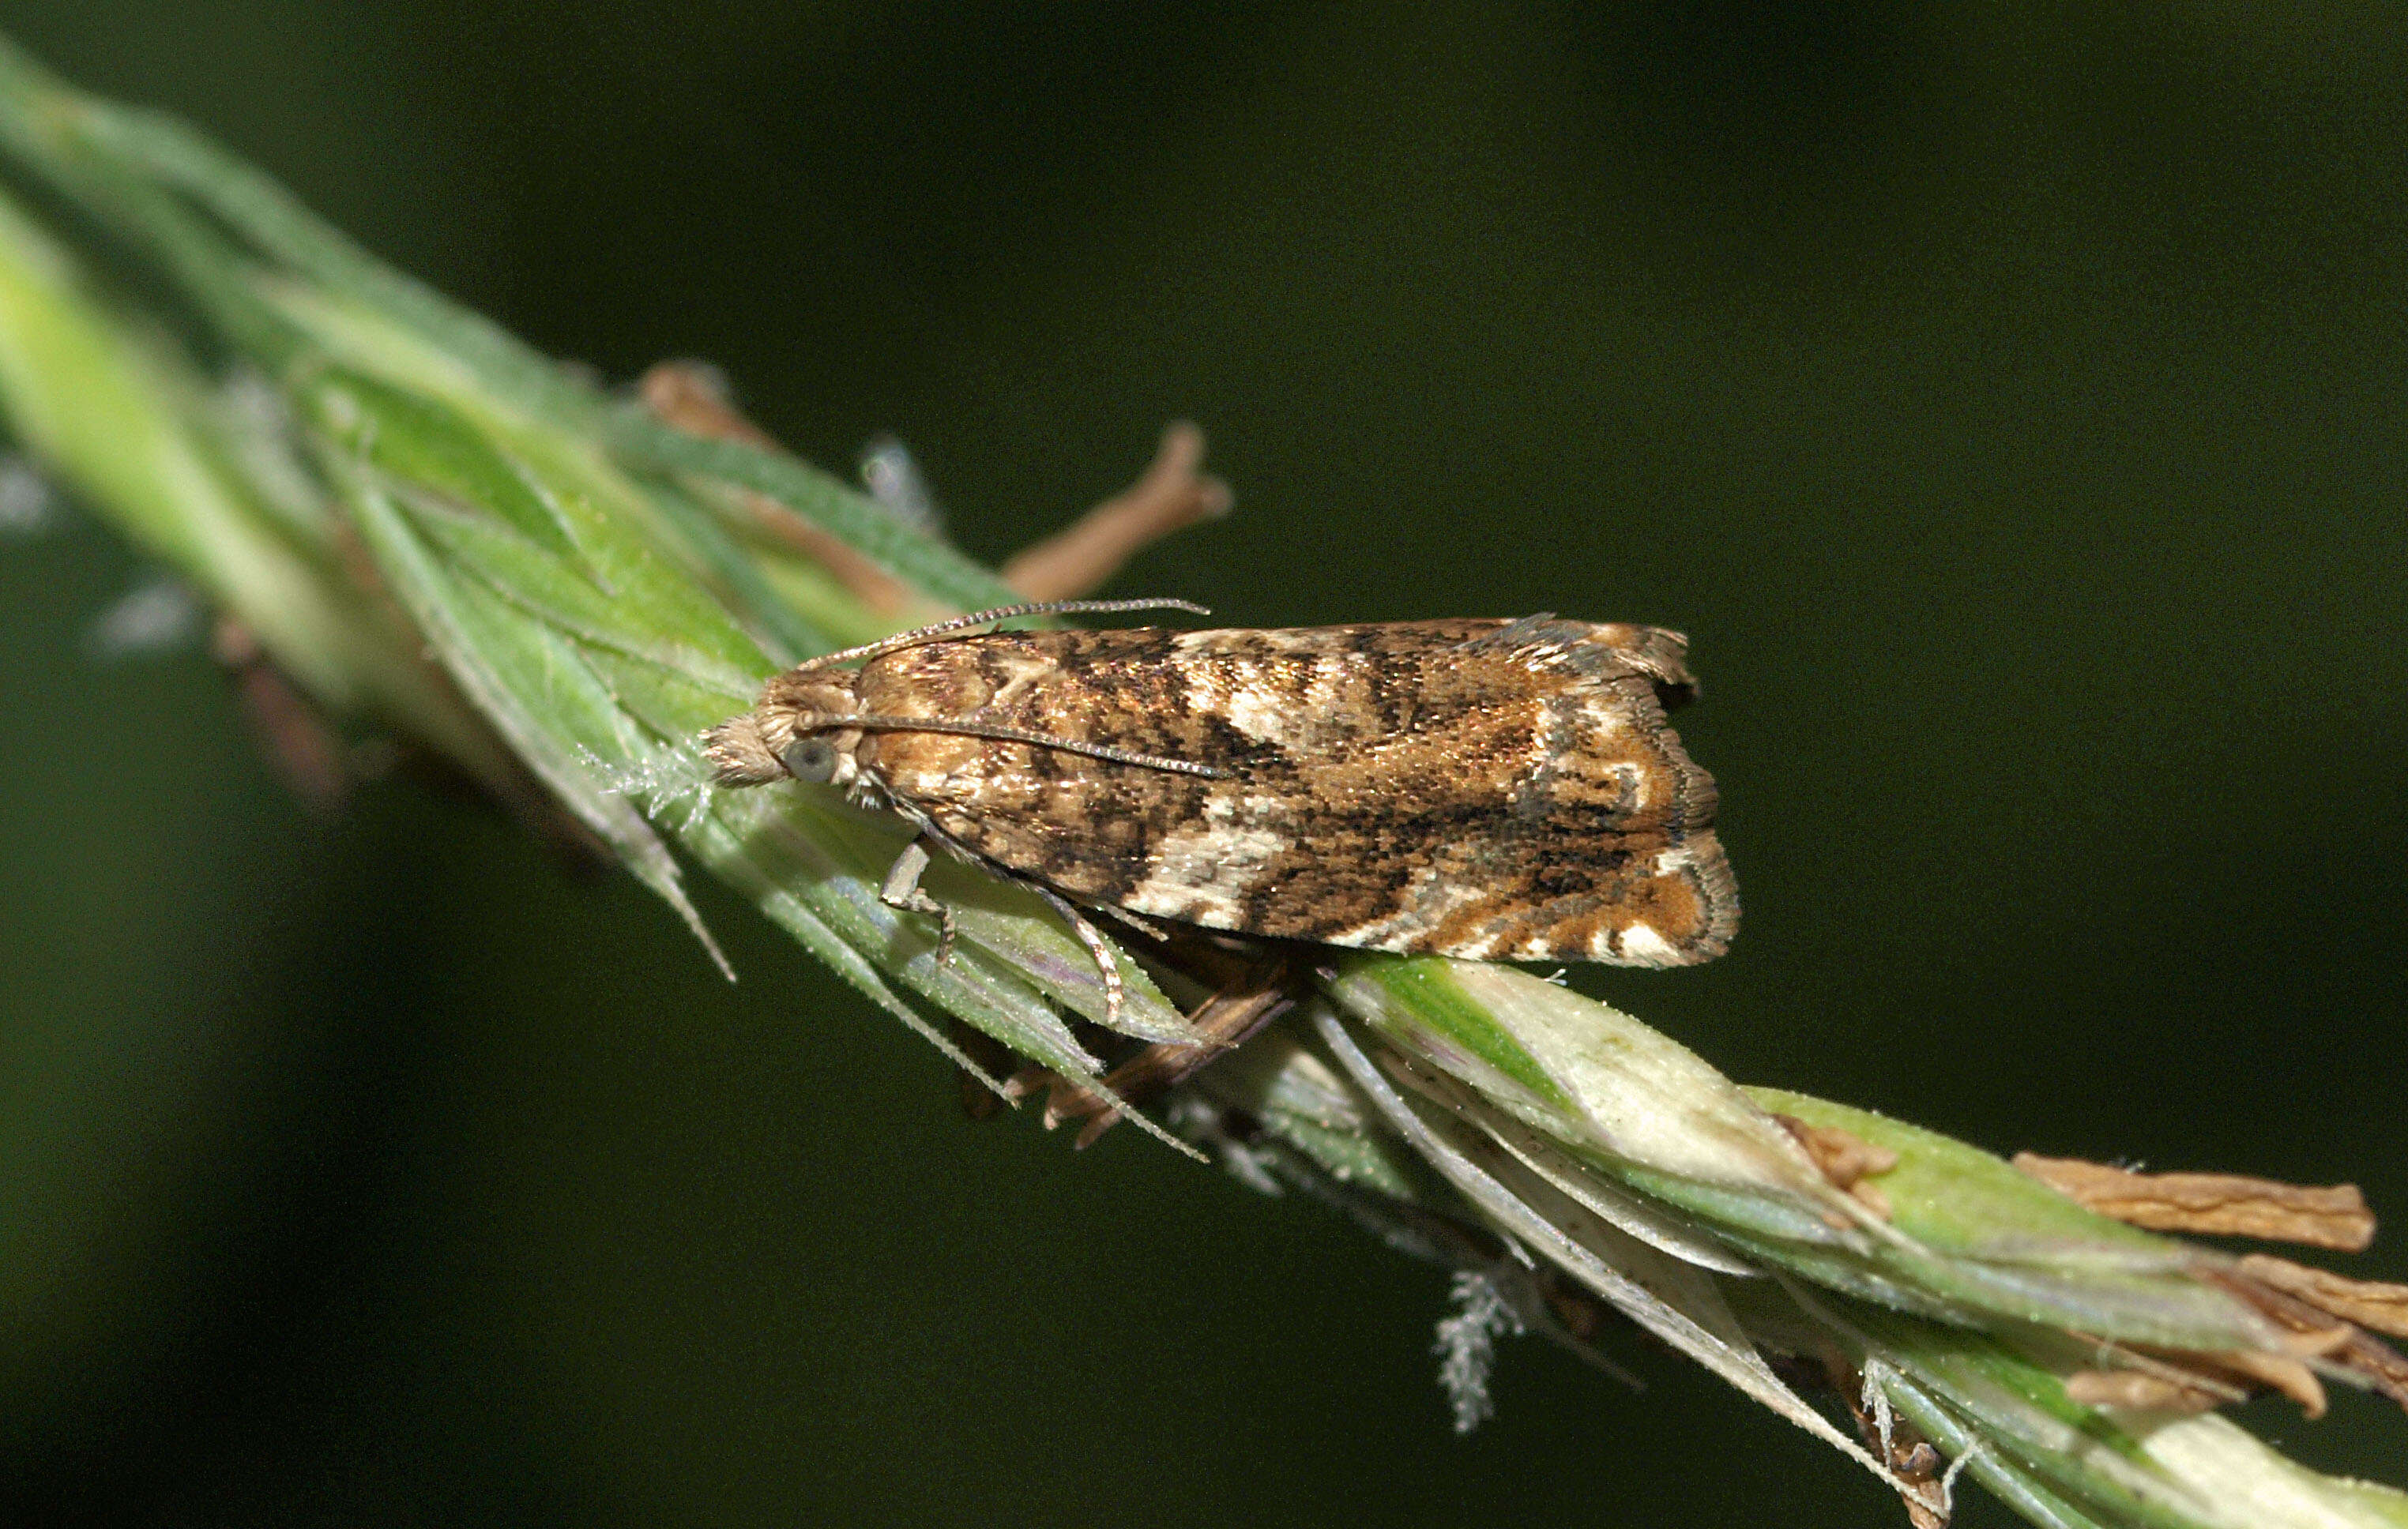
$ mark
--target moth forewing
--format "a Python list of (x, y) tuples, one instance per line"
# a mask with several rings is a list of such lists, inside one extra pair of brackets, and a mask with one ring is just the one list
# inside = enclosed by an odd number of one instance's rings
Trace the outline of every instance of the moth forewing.
[(1109, 630), (913, 634), (801, 666), (769, 682), (756, 709), (712, 731), (707, 748), (724, 785), (753, 785), (796, 775), (841, 786), (856, 801), (898, 811), (937, 845), (1068, 902), (1239, 935), (1471, 958), (1685, 965), (1721, 954), (1737, 925), (1737, 892), (1713, 831), (1714, 785), (1687, 757), (1663, 713), (1693, 690), (1679, 633), (1534, 617), (1272, 630)]

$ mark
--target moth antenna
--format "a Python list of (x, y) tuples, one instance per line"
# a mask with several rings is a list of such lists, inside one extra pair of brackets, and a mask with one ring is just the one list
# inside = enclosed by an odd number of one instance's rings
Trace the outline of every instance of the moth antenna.
[(870, 715), (814, 716), (807, 726), (796, 730), (812, 732), (847, 728), (881, 731), (914, 731), (975, 736), (1030, 744), (1103, 760), (1206, 779), (1224, 779), (1226, 771), (1207, 764), (1051, 736), (1028, 730), (974, 722)]
[(1177, 609), (1198, 615), (1211, 615), (1210, 608), (1194, 602), (1174, 598), (1104, 600), (1059, 600), (995, 607), (937, 622), (806, 661), (800, 667), (814, 668), (871, 657), (976, 625), (1013, 618), (1054, 614), (1116, 612), (1155, 609)]

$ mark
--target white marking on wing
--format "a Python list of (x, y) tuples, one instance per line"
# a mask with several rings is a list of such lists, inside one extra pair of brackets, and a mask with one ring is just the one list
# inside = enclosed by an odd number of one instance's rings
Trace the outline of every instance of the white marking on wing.
[(1256, 650), (1279, 652), (1311, 651), (1325, 648), (1330, 639), (1326, 632), (1311, 628), (1246, 630), (1227, 629), (1206, 629), (1178, 633), (1172, 639), (1173, 650), (1182, 653), (1217, 652), (1228, 649), (1234, 642)]
[(1648, 923), (1635, 922), (1620, 930), (1621, 961), (1628, 965), (1651, 966), (1675, 965), (1684, 963), (1681, 953)]
[(1223, 715), (1231, 726), (1250, 739), (1295, 750), (1309, 750), (1318, 747), (1341, 702), (1351, 667), (1345, 655), (1323, 654), (1312, 661), (1300, 692), (1290, 691), (1296, 678), (1295, 666), (1249, 664), (1232, 664), (1227, 675), (1231, 687)]
[[(1130, 893), (1123, 905), (1137, 912), (1225, 927), (1236, 927), (1244, 896), (1262, 881), (1274, 860), (1290, 847), (1288, 836), (1267, 829), (1210, 822), (1205, 828), (1171, 836), (1156, 846), (1150, 875)], [(1227, 818), (1226, 807), (1211, 817)]]
[(1650, 868), (1652, 876), (1667, 877), (1694, 872), (1697, 868), (1697, 856), (1692, 847), (1684, 844), (1670, 847), (1659, 852)]
[(1054, 660), (1034, 655), (1014, 654), (1006, 650), (993, 650), (988, 661), (1003, 670), (1005, 677), (982, 705), (1000, 710), (1017, 706), (1030, 688), (1044, 684), (1056, 675), (1058, 667)]
[(1291, 698), (1275, 693), (1267, 693), (1254, 683), (1254, 676), (1249, 671), (1244, 681), (1227, 696), (1225, 719), (1232, 727), (1252, 740), (1285, 745), (1303, 719), (1299, 718), (1296, 703)]
[[(1328, 936), (1330, 942), (1363, 949), (1391, 949), (1405, 945), (1445, 922), (1459, 907), (1481, 901), (1485, 895), (1480, 888), (1457, 883), (1440, 884), (1437, 867), (1424, 866), (1402, 893), (1397, 912)], [(1442, 948), (1440, 953), (1478, 960), (1496, 944), (1493, 938), (1466, 945)]]

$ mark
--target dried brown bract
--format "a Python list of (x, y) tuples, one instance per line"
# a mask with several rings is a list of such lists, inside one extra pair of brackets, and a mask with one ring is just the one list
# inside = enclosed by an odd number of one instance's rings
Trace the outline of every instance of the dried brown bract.
[(2372, 1239), (2376, 1222), (2356, 1185), (2313, 1187), (2235, 1175), (2187, 1173), (2143, 1174), (2076, 1159), (2050, 1158), (2024, 1151), (2012, 1159), (2014, 1166), (2097, 1212), (2147, 1229), (2186, 1234), (2243, 1236), (2350, 1251), (2362, 1250)]
[(1072, 525), (1012, 556), (1000, 570), (1004, 583), (1034, 601), (1081, 596), (1105, 584), (1137, 551), (1181, 529), (1227, 514), (1233, 498), (1226, 483), (1200, 471), (1205, 437), (1194, 423), (1182, 421), (1167, 428), (1155, 459), (1133, 487), (1092, 508)]
[(2344, 1321), (2395, 1336), (2408, 1336), (2408, 1285), (2358, 1280), (2269, 1255), (2250, 1254), (2240, 1261), (2240, 1273)]
[(1872, 1144), (1841, 1127), (1811, 1124), (1793, 1116), (1776, 1113), (1772, 1118), (1799, 1143), (1828, 1181), (1886, 1220), (1893, 1211), (1887, 1196), (1869, 1179), (1897, 1168), (1899, 1159), (1896, 1151)]

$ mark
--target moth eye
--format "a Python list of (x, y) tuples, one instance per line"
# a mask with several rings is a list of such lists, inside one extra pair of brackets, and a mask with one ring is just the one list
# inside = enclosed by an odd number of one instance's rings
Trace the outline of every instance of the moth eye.
[(791, 742), (779, 757), (788, 772), (797, 779), (817, 783), (826, 783), (832, 780), (837, 765), (837, 750), (829, 741), (818, 736), (805, 736)]

